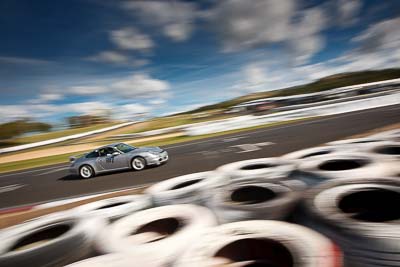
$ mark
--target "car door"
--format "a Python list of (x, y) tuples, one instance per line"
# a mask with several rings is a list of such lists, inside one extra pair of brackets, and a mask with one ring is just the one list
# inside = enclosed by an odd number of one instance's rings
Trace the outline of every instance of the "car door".
[(100, 156), (98, 159), (98, 162), (100, 166), (103, 170), (110, 170), (121, 169), (126, 167), (123, 160), (124, 156), (125, 155), (118, 154), (120, 155), (113, 155), (114, 152), (117, 152), (114, 148), (110, 147), (106, 147), (99, 150)]

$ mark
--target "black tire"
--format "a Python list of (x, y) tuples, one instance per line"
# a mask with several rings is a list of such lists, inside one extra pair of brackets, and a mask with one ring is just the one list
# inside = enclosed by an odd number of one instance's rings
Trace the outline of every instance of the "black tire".
[(88, 179), (93, 177), (95, 176), (95, 172), (93, 168), (89, 165), (85, 164), (86, 165), (82, 165), (79, 169), (79, 176), (84, 179)]
[(143, 157), (137, 156), (139, 157), (134, 157), (131, 161), (131, 168), (136, 171), (140, 171), (146, 168), (147, 164), (145, 159)]

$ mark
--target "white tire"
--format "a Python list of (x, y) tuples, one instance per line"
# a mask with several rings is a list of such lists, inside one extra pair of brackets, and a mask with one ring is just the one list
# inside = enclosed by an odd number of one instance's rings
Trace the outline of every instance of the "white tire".
[(96, 242), (99, 251), (105, 253), (128, 253), (133, 256), (140, 258), (157, 257), (161, 263), (166, 264), (173, 262), (192, 241), (193, 233), (199, 230), (213, 226), (217, 224), (216, 218), (212, 212), (206, 208), (193, 205), (171, 205), (145, 210), (123, 218), (115, 222), (107, 227), (98, 238)]
[(282, 156), (283, 159), (290, 160), (297, 160), (295, 161), (301, 160), (308, 159), (325, 155), (341, 151), (341, 149), (335, 146), (324, 146), (320, 147), (314, 147), (300, 150), (292, 152), (288, 154)]
[(307, 196), (305, 203), (305, 213), (308, 220), (313, 222), (313, 226), (336, 241), (342, 248), (348, 260), (352, 258), (363, 258), (365, 262), (375, 262), (377, 266), (383, 266), (383, 261), (396, 261), (400, 262), (400, 213), (397, 205), (400, 201), (400, 182), (396, 178), (379, 178), (375, 179), (342, 179), (325, 183), (311, 190)]
[(378, 138), (387, 140), (400, 142), (400, 129), (394, 129), (396, 130), (391, 130), (383, 132), (369, 136), (372, 138)]
[(65, 267), (124, 267), (165, 267), (160, 263), (157, 262), (157, 257), (153, 257), (149, 259), (140, 258), (134, 257), (128, 254), (108, 254), (104, 255), (95, 257), (87, 259), (71, 264)]
[(93, 216), (97, 216), (109, 219), (110, 220), (115, 220), (138, 211), (152, 207), (152, 203), (150, 197), (146, 195), (126, 195), (97, 201), (82, 205), (77, 207), (70, 210), (73, 215), (82, 217)]
[(227, 224), (222, 225), (205, 231), (193, 242), (174, 266), (181, 267), (203, 267), (226, 266), (285, 266), (308, 267), (337, 267), (341, 266), (341, 260), (340, 253), (335, 245), (328, 239), (314, 231), (301, 226), (283, 222), (262, 220), (257, 220), (253, 221), (245, 221)]
[(399, 160), (400, 158), (400, 142), (386, 141), (382, 142), (375, 143), (364, 147), (363, 147), (362, 151), (368, 153), (374, 154), (389, 160)]
[(216, 172), (221, 174), (221, 175), (233, 180), (238, 179), (245, 179), (251, 177), (259, 177), (265, 180), (279, 180), (286, 179), (291, 173), (294, 169), (294, 165), (293, 162), (279, 158), (259, 158), (255, 159), (240, 161), (224, 165), (216, 169)]
[(398, 173), (399, 167), (395, 162), (385, 160), (381, 157), (366, 153), (335, 153), (322, 156), (300, 162), (297, 167), (299, 179), (305, 180), (307, 179), (319, 182), (329, 179), (346, 178), (369, 178), (393, 176)]
[(203, 191), (208, 188), (209, 180), (208, 178), (213, 175), (213, 172), (201, 172), (199, 173), (194, 173), (177, 177), (162, 181), (148, 188), (145, 192), (151, 196), (153, 201), (156, 206), (159, 206), (175, 204), (204, 204), (204, 196)]
[(19, 266), (46, 267), (62, 266), (84, 258), (90, 256), (93, 252), (93, 243), (95, 235), (105, 226), (105, 221), (99, 218), (81, 219), (68, 216), (46, 216), (24, 223), (20, 227), (16, 226), (9, 229), (3, 229), (0, 235), (1, 240), (0, 247), (0, 266), (4, 267)]
[(299, 190), (304, 188), (304, 184), (296, 185), (288, 185), (276, 183), (261, 183), (256, 180), (255, 181), (237, 182), (233, 182), (223, 187), (216, 188), (210, 192), (210, 199), (207, 204), (216, 214), (220, 223), (226, 223), (244, 220), (261, 219), (285, 219), (293, 209), (299, 199)]
[(327, 143), (327, 145), (332, 146), (340, 146), (344, 147), (351, 146), (350, 148), (355, 149), (363, 146), (368, 145), (379, 142), (385, 141), (385, 140), (381, 138), (377, 138), (367, 137), (366, 138), (362, 138), (346, 139), (335, 141)]

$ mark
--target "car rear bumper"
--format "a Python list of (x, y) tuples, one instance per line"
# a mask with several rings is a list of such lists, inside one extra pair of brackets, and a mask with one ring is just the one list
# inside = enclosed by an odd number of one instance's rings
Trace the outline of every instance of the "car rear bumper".
[(69, 173), (72, 175), (78, 175), (78, 170), (76, 168), (70, 167), (69, 169)]

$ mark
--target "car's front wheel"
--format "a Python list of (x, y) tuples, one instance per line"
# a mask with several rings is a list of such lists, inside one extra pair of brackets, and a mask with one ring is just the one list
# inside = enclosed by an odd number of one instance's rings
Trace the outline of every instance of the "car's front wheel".
[(139, 171), (144, 169), (146, 166), (146, 162), (144, 158), (140, 157), (136, 157), (132, 159), (131, 164), (132, 169), (136, 170), (134, 171)]
[(80, 177), (86, 179), (93, 177), (95, 173), (94, 172), (93, 168), (91, 166), (87, 165), (84, 165), (80, 167), (79, 172)]

